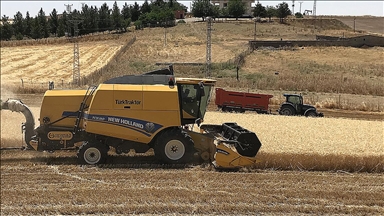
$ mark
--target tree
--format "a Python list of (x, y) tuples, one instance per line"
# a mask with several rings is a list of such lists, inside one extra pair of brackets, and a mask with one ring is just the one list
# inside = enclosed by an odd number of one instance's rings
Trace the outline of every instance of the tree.
[[(42, 8), (41, 8), (36, 19), (37, 19), (37, 25), (39, 25), (39, 27), (35, 29), (39, 29), (41, 31), (38, 35), (42, 38), (44, 37), (45, 38), (49, 37), (49, 33), (48, 24), (45, 14), (45, 13)], [(35, 23), (36, 25), (36, 20)]]
[(131, 8), (126, 2), (123, 6), (122, 11), (123, 23), (123, 24), (125, 31), (128, 26), (129, 28), (129, 26), (131, 22)]
[(132, 21), (134, 21), (138, 20), (141, 13), (140, 8), (140, 6), (136, 3), (138, 2), (135, 2), (133, 8), (131, 10), (131, 17)]
[(277, 9), (275, 7), (271, 6), (267, 6), (266, 9), (266, 15), (269, 19), (269, 22), (271, 22), (271, 17), (277, 16)]
[(65, 36), (65, 26), (66, 26), (64, 22), (64, 19), (60, 18), (62, 19), (58, 19), (58, 24), (57, 33), (57, 37), (61, 37)]
[(49, 24), (50, 29), (50, 33), (55, 35), (55, 36), (57, 35), (58, 21), (58, 17), (56, 9), (54, 8), (51, 13), (50, 15)]
[(300, 12), (296, 12), (298, 13), (295, 13), (295, 17), (298, 18), (303, 18), (303, 14), (300, 13)]
[(126, 2), (123, 6), (122, 11), (122, 13), (121, 11), (124, 20), (130, 19), (131, 17), (131, 9), (130, 7)]
[(255, 17), (259, 17), (263, 18), (267, 17), (267, 12), (265, 7), (263, 6), (261, 6), (263, 5), (259, 3), (257, 4), (256, 5), (253, 11), (254, 18)]
[(283, 23), (285, 18), (290, 15), (291, 15), (291, 12), (287, 3), (285, 2), (278, 4), (277, 7), (277, 17), (281, 18), (280, 19), (280, 23)]
[(14, 31), (14, 35), (16, 35), (16, 38), (19, 40), (23, 39), (23, 36), (25, 32), (25, 23), (23, 17), (23, 16), (19, 10), (14, 17), (13, 26)]
[(236, 18), (237, 21), (238, 19), (238, 18), (244, 14), (246, 10), (245, 5), (241, 0), (229, 0), (228, 5), (228, 10), (229, 14)]
[(81, 12), (81, 17), (83, 20), (80, 25), (81, 33), (88, 34), (93, 32), (94, 30), (91, 25), (92, 25), (92, 23), (91, 10), (87, 4), (83, 4)]
[(28, 11), (26, 13), (26, 17), (24, 21), (25, 23), (25, 27), (24, 34), (29, 37), (31, 37), (32, 25), (33, 25), (32, 18), (31, 19), (30, 15)]
[(220, 12), (220, 16), (223, 17), (228, 17), (229, 15), (228, 8), (226, 7), (222, 7), (224, 8), (221, 8)]
[(216, 18), (220, 17), (220, 11), (221, 13), (219, 6), (214, 5), (213, 4), (211, 8), (212, 12), (212, 15), (210, 15), (214, 18)]
[(90, 18), (89, 29), (91, 33), (99, 31), (99, 17), (98, 10), (96, 6), (95, 7), (91, 6), (89, 14)]
[(106, 30), (110, 30), (111, 28), (111, 17), (110, 13), (111, 11), (106, 3), (103, 3), (99, 10), (99, 30), (105, 31)]
[(31, 37), (34, 39), (41, 39), (43, 37), (41, 25), (40, 26), (38, 17), (35, 17), (33, 20), (32, 30), (31, 33)]
[(173, 11), (180, 10), (184, 10), (186, 13), (188, 9), (188, 7), (184, 6), (186, 5), (181, 4), (175, 0), (169, 0), (168, 5), (169, 8), (173, 9)]
[(0, 34), (1, 40), (10, 40), (12, 37), (13, 33), (13, 29), (11, 25), (8, 20), (9, 18), (7, 16), (3, 15), (2, 19), (1, 22), (2, 20), (1, 30)]
[(192, 4), (192, 13), (194, 17), (202, 17), (203, 21), (205, 20), (205, 17), (214, 15), (213, 14), (213, 6), (210, 2), (209, 0), (194, 0)]
[(115, 0), (113, 7), (112, 14), (112, 18), (113, 28), (116, 30), (121, 30), (123, 27), (123, 19), (116, 1)]
[(151, 12), (151, 8), (147, 0), (145, 0), (143, 4), (144, 5), (142, 5), (140, 10), (142, 14), (143, 14)]

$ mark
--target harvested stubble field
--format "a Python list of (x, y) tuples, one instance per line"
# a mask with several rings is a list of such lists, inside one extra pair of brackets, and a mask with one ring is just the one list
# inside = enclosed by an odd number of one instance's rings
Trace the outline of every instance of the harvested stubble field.
[[(22, 78), (26, 86), (30, 86), (41, 87), (41, 83), (44, 83), (44, 88), (49, 81), (53, 81), (57, 84), (72, 82), (73, 58), (73, 43), (65, 43), (65, 44), (30, 46), (6, 47), (1, 47), (1, 82), (2, 88), (6, 86), (21, 86), (21, 80)], [(80, 51), (80, 59), (81, 75), (85, 76), (106, 65), (116, 52), (124, 45), (124, 41), (114, 40), (107, 40), (109, 41), (85, 42), (81, 43), (79, 51)]]
[(26, 164), (21, 159), (12, 165), (1, 166), (1, 210), (3, 215), (14, 214), (49, 214), (90, 214), (94, 215), (107, 214), (131, 215), (135, 214), (168, 215), (182, 214), (215, 215), (257, 215), (261, 214), (276, 215), (308, 215), (331, 214), (370, 215), (381, 215), (384, 211), (383, 205), (384, 183), (382, 174), (368, 174), (356, 173), (352, 174), (336, 173), (256, 171), (231, 173), (218, 172), (205, 167), (198, 166), (185, 169), (170, 169), (115, 167), (116, 168), (83, 167), (72, 165), (47, 165), (37, 161), (32, 164)]

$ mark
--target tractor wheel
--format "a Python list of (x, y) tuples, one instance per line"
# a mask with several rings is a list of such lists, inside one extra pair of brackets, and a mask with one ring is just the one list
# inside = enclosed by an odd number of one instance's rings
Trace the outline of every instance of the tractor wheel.
[(312, 111), (308, 111), (306, 114), (306, 117), (317, 117), (317, 113), (315, 111), (311, 110)]
[(155, 143), (154, 148), (155, 157), (160, 160), (166, 163), (173, 164), (189, 162), (192, 158), (194, 153), (194, 143), (191, 137), (185, 132), (178, 128), (166, 131), (162, 134), (160, 136)]
[(290, 116), (295, 114), (295, 111), (293, 107), (289, 106), (285, 106), (281, 108), (280, 114), (283, 115)]
[(90, 165), (101, 164), (105, 163), (107, 156), (108, 148), (109, 147), (101, 143), (92, 143), (85, 141), (79, 149), (77, 154), (78, 162), (81, 164), (88, 164)]

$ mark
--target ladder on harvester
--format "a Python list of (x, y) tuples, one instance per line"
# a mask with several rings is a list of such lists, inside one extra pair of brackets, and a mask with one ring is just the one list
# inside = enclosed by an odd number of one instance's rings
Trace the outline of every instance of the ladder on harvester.
[(96, 89), (96, 87), (94, 86), (92, 86), (88, 88), (85, 95), (84, 96), (82, 102), (81, 102), (79, 110), (78, 109), (76, 119), (74, 127), (73, 134), (75, 134), (79, 131), (80, 125), (80, 123), (84, 115), (84, 110), (88, 108), (89, 106), (86, 105), (86, 103), (90, 96), (92, 96)]

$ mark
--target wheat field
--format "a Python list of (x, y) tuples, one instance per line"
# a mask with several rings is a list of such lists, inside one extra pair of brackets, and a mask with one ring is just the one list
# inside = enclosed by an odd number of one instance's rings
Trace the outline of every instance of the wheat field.
[[(13, 84), (21, 85), (21, 78), (27, 84), (34, 84), (48, 83), (48, 81), (55, 81), (55, 83), (65, 83), (72, 82), (73, 76), (73, 66), (74, 46), (71, 42), (66, 44), (35, 46), (1, 47), (1, 86)], [(114, 40), (107, 40), (109, 41), (86, 42), (82, 42), (79, 47), (80, 57), (79, 59), (81, 71), (81, 76), (87, 75), (107, 64), (108, 62), (119, 49), (124, 45), (124, 41)]]
[[(257, 164), (257, 168), (270, 168), (294, 170), (298, 169), (309, 170), (334, 170), (359, 171), (380, 172), (384, 172), (384, 121), (373, 121), (346, 119), (326, 118), (317, 118), (295, 117), (275, 115), (260, 115), (252, 113), (240, 114), (232, 114), (217, 112), (207, 112), (206, 116), (204, 120), (204, 124), (221, 124), (227, 122), (235, 122), (239, 125), (251, 131), (255, 132), (263, 145), (258, 156), (262, 162)], [(23, 115), (19, 113), (13, 113), (6, 110), (1, 110), (1, 147), (19, 147), (23, 146), (20, 125), (25, 121)], [(38, 125), (39, 107), (32, 107), (31, 109), (35, 116), (36, 126)], [(15, 124), (16, 121), (21, 124)]]

